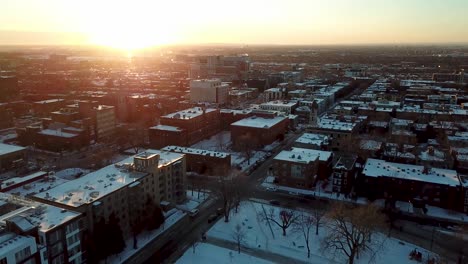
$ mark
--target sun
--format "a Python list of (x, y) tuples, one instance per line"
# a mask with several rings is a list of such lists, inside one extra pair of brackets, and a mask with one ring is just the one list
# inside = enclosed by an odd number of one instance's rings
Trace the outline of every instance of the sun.
[(101, 45), (128, 51), (166, 44), (169, 44), (177, 41), (177, 29), (169, 22), (174, 19), (169, 14), (169, 12), (161, 12), (168, 8), (164, 5), (165, 1), (139, 1), (137, 0), (130, 3), (128, 1), (120, 2), (97, 1), (94, 11), (89, 14), (88, 21), (88, 27), (89, 43), (94, 44)]

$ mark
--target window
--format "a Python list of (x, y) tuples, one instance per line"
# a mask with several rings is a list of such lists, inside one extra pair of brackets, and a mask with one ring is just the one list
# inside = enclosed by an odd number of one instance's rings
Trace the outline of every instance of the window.
[(18, 263), (24, 260), (30, 256), (31, 254), (31, 252), (30, 247), (27, 247), (21, 250), (16, 253), (15, 254), (16, 263)]

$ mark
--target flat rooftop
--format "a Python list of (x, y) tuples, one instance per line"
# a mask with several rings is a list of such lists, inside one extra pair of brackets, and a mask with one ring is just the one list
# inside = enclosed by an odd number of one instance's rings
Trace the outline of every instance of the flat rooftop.
[(332, 152), (318, 150), (299, 148), (293, 148), (289, 151), (284, 151), (286, 150), (281, 151), (278, 155), (274, 157), (274, 160), (279, 160), (293, 162), (308, 163), (312, 161), (314, 161), (318, 159), (320, 161), (326, 161), (331, 157), (332, 153)]
[(455, 170), (442, 169), (434, 168), (430, 168), (427, 173), (424, 173), (424, 166), (413, 165), (407, 164), (387, 162), (383, 160), (375, 159), (367, 159), (363, 172), (363, 174), (369, 177), (387, 177), (426, 182), (451, 186), (456, 186), (461, 185)]
[(57, 137), (70, 138), (76, 137), (79, 135), (70, 133), (67, 132), (64, 132), (60, 130), (46, 129), (44, 129), (37, 133), (44, 135), (53, 136)]
[[(49, 190), (35, 195), (35, 197), (56, 202), (73, 207), (78, 207), (84, 204), (88, 204), (98, 200), (104, 196), (119, 189), (131, 184), (141, 178), (147, 175), (147, 173), (126, 169), (134, 162), (135, 155), (119, 162), (90, 173), (79, 178), (62, 184)], [(135, 156), (142, 157), (158, 153), (160, 156), (158, 167), (162, 167), (182, 158), (183, 154), (159, 151), (160, 150), (148, 150)]]
[(276, 116), (272, 118), (266, 118), (254, 116), (252, 116), (238, 121), (231, 124), (231, 126), (239, 126), (257, 128), (270, 128), (278, 124), (284, 120), (286, 119), (286, 117), (278, 116)]
[(159, 125), (155, 126), (149, 128), (151, 129), (157, 130), (172, 131), (181, 131), (183, 130), (178, 127), (165, 125)]
[(14, 145), (0, 143), (0, 156), (3, 155), (16, 152), (19, 151), (25, 150), (27, 148), (23, 147)]
[(18, 202), (23, 198), (17, 198), (7, 194), (1, 194), (0, 199), (8, 203), (23, 205), (21, 207), (5, 214), (0, 216), (0, 222), (4, 222), (6, 220), (14, 221), (19, 227), (27, 229), (32, 226), (38, 226), (40, 231), (45, 232), (55, 227), (80, 216), (80, 213), (67, 210), (57, 207), (29, 200)]
[(322, 146), (320, 145), (328, 144), (328, 138), (326, 135), (311, 133), (305, 133), (303, 134), (294, 142), (299, 143), (313, 145)]
[[(192, 108), (191, 108), (173, 113), (163, 116), (162, 117), (162, 118), (181, 119), (186, 120), (194, 118), (202, 115), (203, 113), (203, 109), (200, 107), (194, 107)], [(216, 109), (212, 108), (207, 108), (206, 110), (205, 108), (205, 113), (216, 111)]]
[(167, 146), (161, 149), (163, 151), (175, 152), (179, 153), (190, 154), (208, 156), (221, 158), (225, 158), (230, 156), (230, 153), (212, 151), (208, 150), (192, 148), (177, 146)]

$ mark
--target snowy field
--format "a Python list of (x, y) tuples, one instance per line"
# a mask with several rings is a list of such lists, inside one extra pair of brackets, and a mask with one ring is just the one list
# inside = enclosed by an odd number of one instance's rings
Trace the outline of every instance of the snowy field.
[[(311, 249), (311, 258), (307, 259), (307, 251), (302, 233), (293, 232), (292, 228), (288, 228), (286, 236), (282, 236), (282, 229), (273, 223), (268, 224), (267, 222), (262, 220), (260, 216), (264, 211), (268, 212), (272, 208), (278, 213), (280, 208), (268, 205), (251, 202), (243, 202), (238, 213), (233, 213), (229, 222), (227, 224), (222, 220), (218, 221), (207, 233), (208, 239), (213, 238), (234, 242), (233, 231), (238, 223), (246, 232), (245, 242), (244, 246), (277, 254), (301, 261), (312, 263), (342, 263), (346, 262), (343, 256), (333, 256), (329, 254), (324, 254), (320, 248), (320, 242), (326, 232), (326, 228), (321, 227), (317, 237), (312, 229), (310, 245)], [(377, 234), (374, 237), (382, 242), (382, 246), (375, 257), (368, 254), (363, 254), (354, 263), (368, 263), (373, 260), (376, 263), (382, 264), (405, 263), (417, 263), (408, 258), (409, 254), (413, 249), (418, 249), (422, 254), (425, 259), (431, 253), (414, 245), (391, 238), (389, 238), (382, 234)]]
[(243, 253), (239, 254), (237, 251), (228, 249), (205, 243), (201, 243), (196, 246), (194, 254), (191, 246), (180, 259), (177, 260), (176, 264), (189, 264), (214, 263), (221, 264), (244, 263), (254, 263), (263, 264), (272, 263)]
[(280, 144), (279, 142), (275, 142), (270, 145), (266, 146), (263, 150), (257, 151), (253, 151), (252, 156), (249, 163), (244, 154), (239, 152), (232, 151), (231, 146), (232, 146), (231, 137), (230, 131), (223, 131), (207, 139), (199, 142), (191, 146), (191, 148), (194, 148), (215, 151), (228, 153), (231, 154), (231, 166), (235, 167), (239, 166), (243, 172), (254, 166), (258, 162), (263, 161), (267, 156), (268, 151), (272, 150)]

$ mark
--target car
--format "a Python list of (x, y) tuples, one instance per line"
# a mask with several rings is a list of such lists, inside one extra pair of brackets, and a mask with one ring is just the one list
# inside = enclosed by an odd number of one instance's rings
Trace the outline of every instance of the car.
[(295, 196), (299, 195), (299, 193), (294, 191), (291, 191), (287, 193), (291, 195), (297, 195)]
[(209, 216), (208, 219), (208, 223), (214, 222), (217, 218), (219, 216), (217, 214), (213, 214)]
[(222, 215), (224, 212), (224, 208), (217, 208), (216, 212), (218, 216)]
[(276, 200), (270, 200), (269, 203), (273, 205), (280, 205), (280, 202)]
[(199, 210), (197, 209), (193, 209), (190, 211), (189, 212), (190, 217), (195, 217), (199, 212)]
[(267, 187), (266, 190), (269, 191), (275, 192), (279, 190), (275, 187)]

